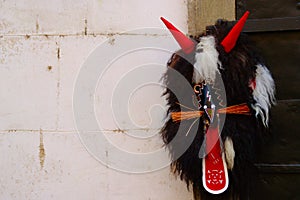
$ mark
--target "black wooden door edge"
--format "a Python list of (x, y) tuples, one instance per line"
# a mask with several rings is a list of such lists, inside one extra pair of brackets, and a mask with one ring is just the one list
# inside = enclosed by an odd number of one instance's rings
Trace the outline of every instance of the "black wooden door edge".
[(255, 19), (248, 19), (246, 23), (243, 31), (246, 32), (262, 32), (279, 31), (283, 31), (300, 30), (300, 16), (296, 17), (292, 17), (278, 18)]
[(259, 172), (264, 173), (268, 173), (291, 174), (300, 174), (300, 164), (267, 164), (259, 163), (254, 165), (258, 168)]
[[(277, 18), (256, 19), (248, 19), (244, 27), (243, 32), (249, 33), (262, 32), (266, 32), (285, 31), (295, 31), (300, 30), (300, 15), (299, 17), (295, 17)], [(213, 29), (213, 26), (207, 26), (206, 28), (207, 30), (212, 29)], [(232, 23), (233, 26), (237, 21), (231, 21), (228, 23)]]

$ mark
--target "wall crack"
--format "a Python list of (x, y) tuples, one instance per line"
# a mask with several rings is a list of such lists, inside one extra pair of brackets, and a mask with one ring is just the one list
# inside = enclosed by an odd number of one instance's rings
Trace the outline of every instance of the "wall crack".
[(40, 165), (41, 169), (43, 169), (45, 160), (45, 155), (46, 157), (45, 151), (43, 137), (43, 132), (44, 131), (40, 130), (40, 140), (39, 151), (39, 155)]

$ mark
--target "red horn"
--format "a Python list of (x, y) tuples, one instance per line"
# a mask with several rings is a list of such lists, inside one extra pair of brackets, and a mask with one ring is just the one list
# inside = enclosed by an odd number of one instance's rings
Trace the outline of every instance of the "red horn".
[(244, 26), (249, 14), (249, 11), (246, 11), (242, 17), (240, 19), (230, 31), (227, 35), (223, 40), (221, 43), (221, 44), (224, 48), (224, 50), (228, 53), (233, 49), (236, 44), (236, 42)]
[(190, 53), (194, 50), (195, 46), (195, 42), (193, 41), (185, 35), (174, 26), (168, 21), (164, 18), (162, 17), (160, 18), (168, 29), (169, 29), (173, 36), (176, 40), (184, 52), (184, 53), (188, 54)]

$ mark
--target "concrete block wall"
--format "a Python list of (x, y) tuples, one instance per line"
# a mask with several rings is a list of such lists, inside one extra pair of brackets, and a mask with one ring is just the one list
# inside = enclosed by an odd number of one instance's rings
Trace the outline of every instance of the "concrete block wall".
[[(97, 47), (103, 43), (110, 43), (112, 49), (121, 45), (120, 38), (130, 41), (138, 37), (145, 40), (162, 41), (171, 40), (169, 32), (154, 32), (163, 26), (158, 17), (165, 16), (187, 33), (187, 2), (183, 0), (146, 1), (134, 0), (47, 0), (1, 0), (0, 5), (0, 143), (0, 200), (41, 199), (88, 199), (115, 200), (119, 199), (144, 200), (192, 199), (192, 194), (187, 189), (184, 183), (174, 177), (169, 171), (169, 166), (146, 173), (127, 173), (112, 169), (97, 160), (94, 155), (88, 152), (89, 148), (82, 143), (76, 129), (76, 122), (74, 118), (73, 101), (74, 86), (83, 64)], [(133, 56), (128, 55), (112, 66), (95, 91), (95, 112), (99, 121), (103, 124), (102, 130), (111, 143), (118, 148), (135, 153), (145, 153), (161, 149), (162, 143), (157, 133), (163, 123), (164, 115), (164, 100), (161, 96), (162, 88), (153, 84), (132, 94), (132, 97), (128, 104), (128, 111), (134, 123), (123, 119), (121, 127), (110, 118), (109, 99), (114, 83), (120, 79), (122, 72), (126, 73), (132, 69), (132, 65), (136, 66), (155, 61), (163, 67), (154, 73), (146, 75), (159, 83), (160, 76), (165, 70), (164, 66), (172, 52), (153, 50), (139, 52)], [(140, 29), (138, 34), (128, 34), (127, 30)], [(176, 50), (177, 44), (173, 43), (165, 48)], [(145, 27), (154, 27), (150, 33), (146, 31)]]

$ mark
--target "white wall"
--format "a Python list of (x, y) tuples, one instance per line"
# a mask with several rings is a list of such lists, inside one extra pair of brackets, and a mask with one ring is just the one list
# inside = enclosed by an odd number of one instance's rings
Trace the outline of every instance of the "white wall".
[[(132, 0), (43, 0), (2, 0), (0, 4), (0, 167), (0, 200), (13, 199), (97, 199), (114, 200), (118, 199), (145, 200), (192, 199), (192, 193), (188, 192), (184, 183), (174, 178), (167, 166), (157, 170), (150, 168), (152, 172), (136, 174), (123, 172), (109, 168), (97, 160), (97, 155), (88, 153), (92, 147), (81, 142), (77, 133), (73, 107), (73, 93), (82, 65), (99, 44), (111, 44), (107, 51), (125, 47), (123, 41), (133, 41), (137, 38), (157, 44), (172, 40), (168, 32), (139, 30), (138, 34), (128, 34), (128, 30), (147, 27), (161, 28), (162, 24), (158, 19), (162, 15), (173, 21), (178, 27), (187, 32), (187, 8), (185, 0), (154, 0), (150, 1)], [(93, 131), (89, 142), (101, 151), (95, 138), (103, 132), (116, 148), (134, 153), (146, 153), (161, 149), (162, 142), (157, 133), (163, 122), (164, 111), (164, 99), (160, 96), (162, 88), (154, 83), (136, 90), (128, 102), (129, 119), (121, 113), (117, 114), (121, 119), (121, 125), (116, 123), (111, 116), (110, 97), (114, 88), (114, 84), (122, 78), (122, 74), (128, 74), (133, 67), (152, 62), (164, 65), (172, 52), (156, 50), (141, 50), (132, 55), (125, 55), (110, 66), (105, 76), (100, 80), (95, 93), (90, 95), (95, 99), (95, 112), (103, 128)], [(145, 80), (150, 77), (159, 83), (159, 79), (165, 68), (158, 69), (156, 64), (156, 73), (143, 74)], [(165, 49), (176, 50), (178, 44), (172, 43)], [(110, 150), (106, 148), (107, 157), (109, 161)]]

